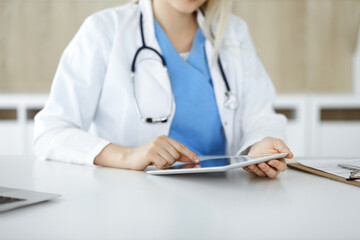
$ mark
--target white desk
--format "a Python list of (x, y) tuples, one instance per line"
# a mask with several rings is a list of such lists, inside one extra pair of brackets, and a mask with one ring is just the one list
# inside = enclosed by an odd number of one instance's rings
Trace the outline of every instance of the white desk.
[(348, 239), (359, 239), (358, 231), (360, 207), (360, 188), (340, 183), (290, 169), (274, 180), (255, 177), (241, 170), (234, 170), (226, 174), (210, 174), (178, 176), (149, 176), (141, 172), (104, 168), (88, 167), (62, 163), (37, 161), (29, 157), (9, 157), (1, 156), (0, 161), (0, 185), (10, 187), (57, 193), (63, 196), (56, 200), (0, 214), (0, 239), (184, 239)]

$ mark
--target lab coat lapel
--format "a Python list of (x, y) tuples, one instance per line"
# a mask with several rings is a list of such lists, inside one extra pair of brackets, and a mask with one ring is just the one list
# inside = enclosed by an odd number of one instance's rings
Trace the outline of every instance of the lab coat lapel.
[[(209, 66), (211, 76), (217, 103), (220, 115), (227, 142), (227, 153), (231, 152), (231, 147), (233, 143), (233, 134), (234, 126), (233, 128), (234, 111), (224, 107), (224, 104), (226, 100), (225, 96), (226, 88), (223, 77), (222, 76), (217, 62), (217, 58), (214, 57), (214, 49), (212, 45), (208, 39), (205, 43), (205, 48)], [(227, 72), (225, 68), (225, 74)]]
[[(217, 60), (217, 56), (215, 54), (213, 44), (209, 41), (209, 37), (212, 36), (212, 32), (206, 28), (206, 22), (205, 15), (201, 10), (197, 10), (197, 22), (203, 33), (206, 38), (205, 47), (209, 68), (212, 80), (217, 103), (224, 131), (227, 141), (227, 153), (233, 152), (232, 147), (234, 138), (234, 124), (235, 110), (231, 110), (223, 106), (226, 100), (225, 96), (226, 88), (225, 83), (220, 71)], [(230, 73), (227, 68), (226, 59), (225, 57), (221, 58), (223, 67), (232, 91), (236, 94), (235, 86), (231, 82), (232, 72)], [(215, 24), (215, 31), (217, 26)]]
[[(161, 49), (158, 42), (156, 38), (154, 24), (154, 19), (152, 7), (152, 1), (150, 0), (141, 0), (139, 3), (139, 7), (141, 12), (143, 16), (143, 23), (144, 39), (147, 46), (152, 48), (159, 52), (161, 54), (162, 54)], [(156, 81), (165, 89), (169, 96), (171, 98), (172, 94), (170, 82), (168, 78), (156, 78)], [(155, 52), (146, 51), (146, 54), (151, 54), (151, 56), (154, 56)], [(139, 27), (139, 34), (140, 32), (140, 25)]]
[[(139, 142), (145, 143), (150, 141), (163, 134), (166, 135), (169, 133), (171, 124), (174, 116), (176, 107), (171, 88), (170, 78), (157, 78), (153, 81), (157, 81), (158, 85), (164, 89), (168, 96), (167, 97), (168, 101), (172, 99), (172, 111), (169, 120), (165, 123), (152, 124), (141, 122), (137, 127), (138, 131), (142, 133), (139, 137)], [(151, 0), (139, 0), (139, 8), (140, 12), (143, 16), (143, 26), (144, 36), (145, 42), (147, 46), (152, 48), (162, 54), (161, 50), (156, 38), (154, 26), (154, 21), (153, 17), (152, 4)], [(139, 49), (142, 45), (142, 42), (140, 32), (140, 23), (136, 31), (138, 31), (136, 40)], [(156, 53), (149, 51), (144, 50), (144, 55), (149, 54), (150, 57), (154, 57)], [(155, 88), (153, 89), (149, 89), (147, 90), (157, 95)], [(156, 111), (157, 106), (154, 106), (154, 111)], [(139, 16), (140, 19), (140, 13)], [(136, 20), (139, 21), (139, 19)]]

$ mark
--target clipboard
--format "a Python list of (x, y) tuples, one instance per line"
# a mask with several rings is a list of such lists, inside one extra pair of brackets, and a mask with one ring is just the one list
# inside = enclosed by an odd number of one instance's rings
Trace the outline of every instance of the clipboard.
[(360, 183), (359, 181), (351, 180), (350, 181), (345, 178), (328, 173), (323, 171), (312, 168), (305, 166), (300, 163), (288, 163), (287, 165), (291, 168), (309, 173), (323, 177), (340, 182), (347, 184), (349, 184), (355, 186), (360, 187)]

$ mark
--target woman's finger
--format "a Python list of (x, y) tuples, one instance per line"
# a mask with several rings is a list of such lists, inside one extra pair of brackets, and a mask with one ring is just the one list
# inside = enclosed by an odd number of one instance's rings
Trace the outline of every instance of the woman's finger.
[(179, 159), (178, 160), (178, 161), (183, 162), (193, 162), (193, 161), (183, 155), (181, 155)]
[(275, 168), (270, 167), (268, 164), (264, 163), (259, 163), (258, 166), (267, 176), (271, 178), (275, 178), (279, 173), (279, 171), (274, 169)]
[(154, 143), (156, 147), (156, 149), (165, 149), (172, 157), (173, 158), (177, 160), (180, 156), (180, 154), (172, 145), (168, 140), (169, 137), (168, 137), (164, 135), (157, 138), (156, 138)]
[(169, 154), (176, 160), (178, 160), (179, 159), (181, 155), (175, 148), (168, 139), (169, 137), (166, 136), (166, 138), (164, 138), (164, 143), (167, 143), (164, 146), (164, 147)]
[(290, 150), (282, 140), (278, 139), (277, 142), (276, 140), (274, 146), (277, 151), (281, 153), (288, 153), (288, 155), (286, 157), (289, 159), (293, 158), (293, 154)]
[(244, 169), (244, 170), (250, 173), (252, 173), (252, 172), (248, 167), (248, 166), (242, 168)]
[(157, 155), (159, 154), (155, 155), (151, 158), (151, 162), (152, 162), (154, 166), (160, 169), (161, 169), (167, 166), (168, 164), (168, 162), (159, 155)]
[(186, 147), (180, 143), (168, 137), (167, 139), (171, 144), (171, 145), (175, 147), (175, 148), (180, 154), (185, 156), (186, 157), (190, 160), (196, 163), (198, 163), (200, 161), (197, 155), (191, 151)]
[(201, 165), (200, 164), (190, 163), (191, 164), (187, 164), (185, 165), (180, 167), (179, 169), (183, 169), (194, 168), (201, 168)]
[(248, 169), (253, 173), (259, 176), (263, 177), (267, 176), (266, 175), (263, 171), (258, 168), (259, 167), (255, 165), (252, 165), (248, 166)]
[(268, 163), (270, 166), (276, 169), (281, 172), (284, 172), (287, 168), (286, 160), (285, 159), (282, 159), (278, 160), (270, 160)]
[(176, 161), (177, 160), (173, 158), (171, 154), (166, 151), (166, 150), (162, 148), (163, 149), (159, 149), (158, 152), (158, 154), (165, 160), (167, 161), (167, 165), (169, 166), (174, 164)]
[(167, 152), (176, 160), (178, 160), (180, 158), (181, 154), (169, 143), (166, 148)]

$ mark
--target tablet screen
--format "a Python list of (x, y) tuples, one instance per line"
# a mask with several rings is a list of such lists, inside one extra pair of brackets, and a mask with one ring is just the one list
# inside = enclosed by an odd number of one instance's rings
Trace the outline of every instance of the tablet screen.
[(170, 167), (164, 168), (164, 170), (176, 169), (195, 168), (204, 168), (217, 167), (221, 167), (233, 164), (246, 162), (254, 159), (254, 157), (244, 156), (235, 156), (231, 157), (222, 157), (216, 158), (212, 157), (211, 159), (206, 159), (202, 160), (198, 163), (186, 163)]

